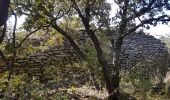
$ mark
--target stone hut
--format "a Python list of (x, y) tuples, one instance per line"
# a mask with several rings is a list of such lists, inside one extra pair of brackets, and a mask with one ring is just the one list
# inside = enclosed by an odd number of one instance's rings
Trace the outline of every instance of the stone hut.
[(139, 72), (140, 74), (144, 76), (148, 79), (148, 78), (157, 79), (154, 81), (158, 82), (162, 81), (168, 69), (168, 62), (169, 54), (167, 49), (164, 43), (150, 35), (146, 34), (143, 32), (138, 32), (140, 33), (135, 33), (125, 37), (122, 47), (121, 56), (121, 66), (124, 72), (133, 73)]

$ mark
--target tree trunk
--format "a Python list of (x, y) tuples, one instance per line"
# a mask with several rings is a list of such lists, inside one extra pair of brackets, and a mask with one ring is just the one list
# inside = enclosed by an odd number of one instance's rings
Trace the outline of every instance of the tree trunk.
[(52, 27), (59, 32), (67, 39), (68, 39), (68, 40), (75, 51), (82, 59), (85, 59), (85, 55), (84, 54), (80, 49), (73, 39), (68, 35), (68, 33), (61, 29), (57, 24), (53, 24)]
[(114, 60), (115, 64), (110, 68), (113, 68), (113, 70), (111, 74), (112, 75), (111, 79), (111, 83), (112, 87), (111, 88), (111, 93), (110, 91), (109, 95), (110, 93), (109, 100), (119, 100), (120, 95), (119, 91), (120, 77), (119, 76), (120, 72), (119, 71), (120, 67), (119, 62), (119, 58), (118, 60), (115, 56), (115, 62)]
[[(102, 67), (103, 74), (106, 84), (106, 89), (108, 90), (110, 97), (109, 95), (109, 100), (119, 100), (119, 90), (118, 92), (119, 84), (119, 80), (120, 82), (119, 75), (119, 51), (117, 48), (117, 52), (114, 52), (118, 55), (114, 57), (116, 58), (114, 67), (112, 67), (114, 71), (113, 75), (111, 77), (109, 73), (110, 73), (108, 68), (110, 67), (106, 60), (105, 59), (103, 51), (101, 47), (100, 48), (100, 44), (96, 36), (93, 32), (87, 32), (87, 33), (91, 39), (94, 44), (97, 54), (97, 56), (98, 60)], [(118, 45), (117, 47), (119, 47)]]
[(113, 70), (111, 74), (112, 75), (111, 80), (112, 90), (111, 88), (112, 92), (113, 93), (109, 93), (111, 94), (109, 98), (109, 100), (120, 100), (120, 94), (119, 90), (120, 80), (120, 68), (121, 70), (120, 65), (120, 60), (121, 48), (123, 41), (123, 37), (118, 37), (116, 42), (114, 46), (114, 44), (113, 42), (112, 45), (114, 47), (113, 52), (114, 52), (113, 57), (114, 63), (113, 61), (113, 66), (110, 68), (113, 68)]
[(3, 26), (6, 22), (8, 18), (8, 8), (10, 4), (10, 0), (0, 0), (0, 26)]

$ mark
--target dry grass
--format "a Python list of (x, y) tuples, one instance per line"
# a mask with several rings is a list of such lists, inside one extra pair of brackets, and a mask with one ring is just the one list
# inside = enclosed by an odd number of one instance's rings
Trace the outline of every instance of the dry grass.
[(108, 94), (106, 90), (104, 89), (99, 91), (94, 89), (93, 87), (83, 86), (84, 87), (68, 89), (68, 93), (74, 95), (78, 95), (80, 99), (87, 100), (105, 100), (106, 97), (107, 99), (108, 95)]

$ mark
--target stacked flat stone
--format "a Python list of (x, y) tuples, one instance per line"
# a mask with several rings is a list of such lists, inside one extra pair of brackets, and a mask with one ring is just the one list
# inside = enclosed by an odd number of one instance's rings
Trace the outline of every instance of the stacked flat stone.
[(142, 75), (150, 76), (161, 75), (165, 75), (165, 74), (167, 71), (169, 54), (167, 49), (164, 43), (163, 43), (158, 39), (157, 39), (150, 35), (148, 35), (142, 32), (138, 32), (140, 33), (135, 33), (125, 37), (122, 47), (121, 56), (121, 65), (122, 69), (131, 73), (133, 71), (139, 70), (140, 71), (144, 74)]
[[(27, 73), (31, 75), (38, 75), (42, 74), (43, 70), (44, 67), (48, 67), (54, 65), (63, 67), (64, 65), (72, 63), (72, 61), (74, 61), (78, 60), (78, 56), (77, 58), (76, 54), (68, 41), (66, 41), (68, 40), (64, 41), (63, 45), (59, 46), (56, 45), (56, 46), (48, 48), (47, 50), (36, 52), (38, 53), (31, 54), (23, 58), (16, 58), (15, 66), (14, 71), (17, 74), (23, 73)], [(5, 65), (4, 63), (1, 67), (0, 65), (0, 73), (5, 71)]]

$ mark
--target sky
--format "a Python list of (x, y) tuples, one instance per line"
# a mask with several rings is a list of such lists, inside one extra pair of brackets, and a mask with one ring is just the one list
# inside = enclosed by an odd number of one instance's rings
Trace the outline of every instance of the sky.
[[(23, 16), (19, 17), (17, 17), (17, 28), (21, 27), (25, 20), (25, 17)], [(11, 18), (10, 17), (7, 23), (10, 27), (11, 24), (13, 26), (14, 21), (15, 23), (15, 19), (13, 15)]]
[[(151, 26), (149, 30), (145, 30), (145, 32), (150, 34), (151, 35), (155, 36), (155, 37), (159, 38), (159, 36), (163, 36), (161, 35), (165, 36), (169, 35), (170, 37), (170, 24), (168, 25), (160, 25), (162, 24), (155, 26), (157, 27), (153, 27)], [(112, 8), (111, 13), (110, 11), (112, 17), (113, 16), (114, 16), (118, 8), (118, 6), (114, 4), (114, 0), (107, 0), (110, 4), (111, 2), (112, 7), (111, 5)], [(25, 17), (23, 16), (19, 18), (18, 19), (17, 26), (18, 28), (22, 26), (22, 24), (25, 20)], [(14, 17), (13, 17), (9, 19), (8, 24), (9, 25), (11, 25), (11, 27), (13, 22), (14, 24)]]

